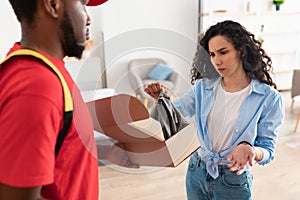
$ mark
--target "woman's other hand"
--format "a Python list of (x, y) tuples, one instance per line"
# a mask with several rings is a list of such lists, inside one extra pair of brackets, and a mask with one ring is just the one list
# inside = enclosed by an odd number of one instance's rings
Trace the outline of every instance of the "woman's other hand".
[(233, 151), (227, 159), (228, 162), (231, 162), (228, 165), (231, 171), (236, 171), (237, 175), (239, 175), (243, 173), (246, 169), (248, 164), (251, 166), (253, 166), (254, 161), (255, 157), (255, 149), (251, 146), (247, 144), (239, 144)]

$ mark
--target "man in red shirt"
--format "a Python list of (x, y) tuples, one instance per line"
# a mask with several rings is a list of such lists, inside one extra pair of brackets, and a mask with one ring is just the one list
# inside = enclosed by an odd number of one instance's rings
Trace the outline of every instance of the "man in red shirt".
[(96, 147), (93, 132), (93, 125), (90, 114), (81, 96), (78, 88), (67, 71), (63, 60), (64, 56), (74, 56), (80, 59), (84, 48), (84, 43), (89, 38), (87, 26), (91, 23), (85, 7), (87, 5), (98, 5), (106, 1), (106, 0), (52, 0), (9, 0), (21, 25), (22, 35), (21, 41), (14, 44), (8, 54), (21, 49), (28, 49), (33, 50), (46, 58), (55, 65), (64, 78), (72, 95), (74, 107), (73, 118), (57, 157), (54, 152), (58, 134), (63, 127), (64, 101), (64, 95), (61, 82), (55, 73), (40, 60), (32, 56), (14, 56), (2, 64), (0, 70), (0, 178), (0, 199), (19, 200), (35, 199), (76, 200), (89, 200), (98, 199), (98, 158), (107, 160), (119, 165), (127, 167), (137, 167), (128, 161), (127, 154), (119, 148), (114, 145)]

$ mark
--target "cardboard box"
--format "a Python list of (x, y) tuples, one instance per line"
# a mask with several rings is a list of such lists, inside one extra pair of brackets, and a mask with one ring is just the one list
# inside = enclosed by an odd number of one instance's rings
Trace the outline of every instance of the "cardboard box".
[(173, 167), (177, 166), (199, 148), (200, 145), (193, 124), (190, 124), (170, 138), (166, 140), (164, 138), (161, 126), (159, 122), (149, 116), (149, 113), (146, 107), (136, 98), (132, 96), (124, 94), (121, 94), (101, 99), (88, 103), (88, 107), (90, 108), (94, 121), (95, 129), (104, 134), (124, 144), (124, 149), (127, 151), (131, 161), (140, 165), (141, 166), (150, 166)]

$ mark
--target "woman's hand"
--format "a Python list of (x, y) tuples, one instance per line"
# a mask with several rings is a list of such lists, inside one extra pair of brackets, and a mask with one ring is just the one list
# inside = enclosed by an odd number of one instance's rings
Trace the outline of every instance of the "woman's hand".
[(231, 162), (228, 165), (231, 171), (236, 171), (237, 175), (239, 175), (243, 173), (246, 169), (248, 162), (250, 166), (253, 166), (254, 161), (255, 157), (255, 149), (251, 146), (249, 144), (245, 144), (241, 143), (243, 144), (239, 144), (233, 151), (227, 159), (228, 162)]
[(157, 100), (159, 97), (160, 92), (162, 91), (167, 92), (167, 89), (159, 82), (155, 82), (157, 83), (154, 83), (147, 85), (145, 89), (143, 90), (153, 98)]

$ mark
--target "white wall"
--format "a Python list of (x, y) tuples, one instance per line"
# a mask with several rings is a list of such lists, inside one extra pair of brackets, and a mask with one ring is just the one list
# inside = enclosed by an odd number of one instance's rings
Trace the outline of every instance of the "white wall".
[(1, 15), (0, 20), (1, 29), (0, 34), (0, 60), (2, 60), (5, 56), (7, 52), (12, 46), (13, 43), (20, 40), (20, 29), (19, 24), (13, 12), (13, 10), (10, 5), (8, 0), (4, 0), (6, 1), (1, 1), (0, 11)]
[(198, 11), (198, 0), (125, 0), (111, 0), (101, 6), (102, 26), (101, 30), (104, 32), (105, 54), (105, 60), (107, 72), (107, 83), (108, 87), (116, 88), (117, 92), (133, 92), (129, 84), (127, 73), (127, 64), (132, 59), (143, 57), (160, 57), (166, 60), (168, 64), (176, 69), (181, 76), (180, 83), (181, 86), (177, 93), (183, 93), (190, 87), (189, 80), (189, 72), (192, 59), (196, 48)]

